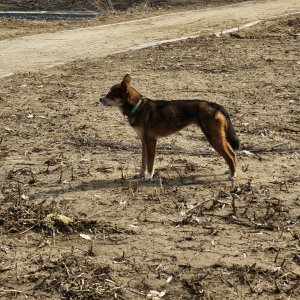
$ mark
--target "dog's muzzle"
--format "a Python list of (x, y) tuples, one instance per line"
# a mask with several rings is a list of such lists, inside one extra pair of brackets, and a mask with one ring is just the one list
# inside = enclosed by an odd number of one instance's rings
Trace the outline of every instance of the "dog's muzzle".
[(103, 98), (102, 96), (99, 100), (102, 105), (106, 106), (107, 104), (107, 100), (105, 96)]

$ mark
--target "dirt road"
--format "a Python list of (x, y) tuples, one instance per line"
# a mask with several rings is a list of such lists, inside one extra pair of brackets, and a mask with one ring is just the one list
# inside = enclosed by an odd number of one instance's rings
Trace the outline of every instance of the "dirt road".
[(196, 35), (206, 31), (219, 31), (259, 19), (269, 18), (283, 14), (295, 12), (300, 10), (300, 2), (297, 0), (270, 0), (266, 1), (251, 1), (238, 4), (219, 7), (166, 14), (159, 16), (114, 24), (79, 29), (54, 33), (49, 33), (19, 38), (11, 40), (5, 40), (0, 42), (0, 77), (6, 76), (12, 73), (31, 71), (36, 71), (79, 59), (95, 57), (104, 57), (110, 54), (122, 52), (145, 43), (167, 39), (175, 39), (183, 36)]

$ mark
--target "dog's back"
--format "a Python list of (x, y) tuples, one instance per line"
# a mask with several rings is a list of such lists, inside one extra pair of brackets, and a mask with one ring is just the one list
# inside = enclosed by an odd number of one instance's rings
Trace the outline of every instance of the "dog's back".
[(208, 120), (215, 120), (217, 113), (221, 113), (225, 118), (226, 122), (226, 126), (225, 130), (226, 134), (226, 138), (233, 149), (234, 150), (238, 150), (240, 144), (228, 113), (224, 107), (216, 103), (203, 100), (173, 100), (169, 101), (163, 100), (154, 100), (156, 101), (148, 100), (152, 102), (152, 109), (153, 113), (151, 118), (152, 124), (156, 124), (162, 128), (157, 128), (158, 132), (161, 131), (160, 136), (168, 135), (181, 129), (191, 124), (195, 124), (201, 127), (205, 134), (207, 134), (206, 129)]

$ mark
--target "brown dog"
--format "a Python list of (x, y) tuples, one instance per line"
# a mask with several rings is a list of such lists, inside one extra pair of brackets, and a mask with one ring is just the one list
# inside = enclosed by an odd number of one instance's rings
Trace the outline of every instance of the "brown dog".
[(99, 100), (105, 106), (112, 106), (119, 107), (123, 115), (127, 116), (130, 124), (135, 130), (142, 142), (142, 173), (145, 180), (150, 180), (154, 173), (154, 162), (157, 140), (158, 138), (167, 136), (180, 130), (189, 125), (194, 124), (198, 125), (202, 130), (212, 146), (225, 160), (229, 167), (229, 179), (232, 180), (236, 175), (236, 163), (234, 150), (239, 149), (239, 141), (231, 122), (228, 114), (224, 107), (215, 103), (201, 100), (170, 100), (172, 101), (160, 100), (154, 101), (144, 97), (131, 86), (131, 78), (127, 73), (121, 83), (113, 86), (110, 90), (107, 95)]

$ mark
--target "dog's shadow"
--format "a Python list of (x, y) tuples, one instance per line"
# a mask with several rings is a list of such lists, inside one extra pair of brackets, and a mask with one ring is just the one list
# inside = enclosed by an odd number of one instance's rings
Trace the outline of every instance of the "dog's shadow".
[(42, 191), (29, 195), (30, 199), (38, 199), (42, 197), (49, 196), (57, 196), (74, 192), (78, 192), (97, 191), (120, 188), (129, 189), (135, 189), (138, 187), (147, 187), (151, 188), (160, 187), (174, 187), (179, 186), (198, 185), (217, 184), (215, 183), (225, 182), (225, 179), (220, 179), (220, 176), (216, 175), (209, 176), (207, 175), (202, 178), (198, 178), (195, 176), (173, 177), (175, 178), (156, 177), (150, 181), (145, 181), (134, 178), (128, 178), (93, 180), (88, 182), (84, 182), (78, 185), (53, 189), (46, 191)]

